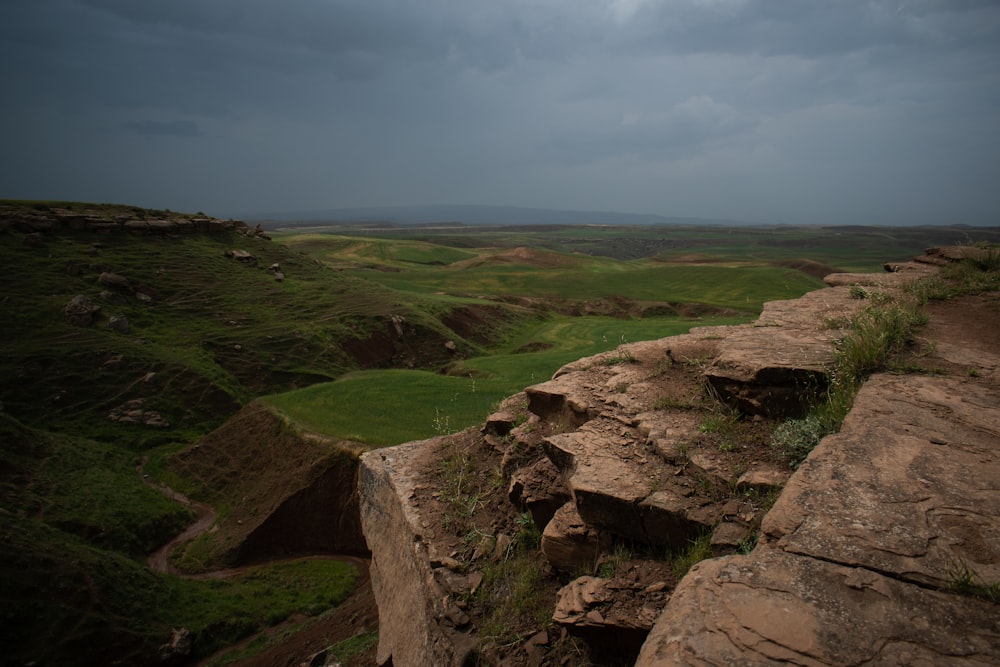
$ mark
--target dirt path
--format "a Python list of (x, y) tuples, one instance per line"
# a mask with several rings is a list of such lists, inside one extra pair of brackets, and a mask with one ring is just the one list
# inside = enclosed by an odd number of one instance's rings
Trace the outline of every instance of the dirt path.
[[(147, 561), (148, 566), (153, 570), (161, 573), (178, 574), (175, 568), (170, 565), (168, 556), (177, 545), (194, 538), (209, 529), (215, 521), (217, 515), (213, 508), (205, 504), (193, 501), (182, 494), (162, 484), (153, 484), (145, 478), (148, 484), (160, 492), (178, 502), (196, 511), (196, 520), (181, 533), (148, 556)], [(194, 578), (205, 578), (203, 577), (190, 577)]]

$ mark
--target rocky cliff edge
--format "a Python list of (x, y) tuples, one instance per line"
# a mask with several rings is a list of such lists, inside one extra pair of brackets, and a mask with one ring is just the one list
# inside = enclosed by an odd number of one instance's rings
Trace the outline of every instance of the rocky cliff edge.
[[(578, 664), (585, 659), (601, 664), (994, 664), (1000, 660), (1000, 631), (991, 584), (1000, 580), (1000, 345), (1000, 300), (995, 293), (974, 300), (975, 336), (948, 336), (949, 314), (932, 310), (918, 350), (923, 366), (907, 373), (875, 375), (863, 386), (840, 432), (825, 438), (795, 472), (770, 444), (772, 430), (826, 390), (837, 343), (868, 296), (893, 293), (963, 255), (964, 249), (936, 249), (913, 262), (887, 265), (885, 274), (837, 274), (826, 277), (829, 287), (790, 301), (767, 303), (756, 323), (742, 326), (697, 328), (685, 335), (632, 344), (565, 366), (553, 378), (507, 400), (480, 429), (363, 454), (359, 482), (363, 533), (372, 552), (372, 581), (380, 612), (379, 664)], [(682, 576), (684, 559), (712, 555)]]

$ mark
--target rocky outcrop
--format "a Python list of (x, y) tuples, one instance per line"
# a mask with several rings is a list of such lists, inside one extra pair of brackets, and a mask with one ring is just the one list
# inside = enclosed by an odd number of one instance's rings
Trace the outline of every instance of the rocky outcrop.
[[(594, 655), (621, 661), (637, 654), (637, 664), (813, 664), (995, 662), (1000, 658), (1000, 630), (990, 617), (992, 602), (955, 595), (956, 582), (974, 593), (978, 584), (1000, 580), (1000, 498), (997, 494), (1000, 393), (989, 381), (1000, 368), (994, 345), (976, 353), (986, 383), (971, 390), (953, 377), (876, 376), (862, 391), (840, 434), (826, 438), (794, 474), (768, 443), (777, 420), (796, 415), (825, 390), (837, 345), (858, 309), (936, 269), (937, 259), (957, 254), (947, 249), (930, 252), (929, 260), (889, 265), (885, 274), (831, 274), (827, 287), (795, 300), (768, 303), (753, 325), (693, 329), (686, 335), (632, 344), (564, 366), (548, 381), (524, 390), (522, 414), (506, 407), (488, 420), (478, 443), (482, 470), (493, 466), (508, 480), (504, 488), (510, 518), (527, 511), (542, 530), (539, 549), (552, 571), (581, 574), (559, 590), (553, 620), (571, 634), (586, 639)], [(382, 584), (375, 588), (382, 616), (379, 659), (397, 665), (456, 664), (482, 650), (520, 665), (551, 649), (538, 641), (507, 653), (476, 638), (482, 610), (465, 585), (444, 585), (441, 568), (465, 577), (476, 569), (476, 556), (439, 522), (440, 491), (431, 491), (448, 437), (367, 453), (362, 459), (362, 516)], [(681, 581), (650, 553), (682, 554), (697, 539), (716, 558), (699, 563)], [(960, 350), (945, 350), (956, 360), (970, 358)]]
[(11, 228), (26, 232), (33, 240), (28, 243), (41, 248), (45, 235), (55, 233), (62, 229), (81, 230), (104, 234), (117, 233), (169, 236), (180, 234), (237, 232), (246, 236), (270, 240), (269, 236), (257, 225), (252, 229), (240, 220), (223, 220), (203, 215), (188, 215), (123, 206), (85, 205), (34, 204), (0, 204), (0, 230)]
[(378, 664), (385, 664), (391, 659), (393, 665), (462, 665), (471, 641), (454, 628), (468, 625), (468, 619), (452, 601), (435, 577), (432, 564), (440, 565), (445, 554), (438, 553), (431, 540), (425, 539), (425, 529), (414, 501), (414, 484), (437, 451), (436, 440), (428, 440), (365, 453), (361, 458), (360, 494), (362, 527), (372, 553), (370, 571), (373, 590), (379, 605), (379, 633)]
[(827, 437), (800, 467), (763, 523), (763, 540), (752, 554), (702, 562), (680, 583), (644, 647), (636, 665), (718, 665), (786, 662), (796, 664), (994, 664), (1000, 660), (1000, 635), (996, 603), (956, 594), (956, 589), (1000, 580), (1000, 497), (995, 486), (1000, 474), (1000, 391), (995, 387), (960, 386), (950, 378), (881, 375), (871, 379), (857, 396), (855, 406), (838, 434)]

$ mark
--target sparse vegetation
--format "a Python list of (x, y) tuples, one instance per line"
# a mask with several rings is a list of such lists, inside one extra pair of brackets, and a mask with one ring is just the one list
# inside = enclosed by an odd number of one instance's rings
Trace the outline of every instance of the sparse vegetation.
[(915, 281), (900, 298), (893, 298), (884, 292), (864, 292), (872, 302), (851, 319), (850, 332), (840, 343), (830, 376), (831, 380), (825, 399), (816, 404), (805, 418), (787, 421), (775, 430), (772, 444), (780, 450), (793, 467), (797, 467), (825, 435), (836, 432), (853, 403), (854, 396), (862, 383), (871, 373), (891, 366), (891, 359), (910, 341), (914, 328), (926, 323), (926, 317), (919, 307), (931, 299), (942, 299), (1000, 289), (1000, 245), (977, 246), (985, 252), (976, 259), (965, 259), (946, 266), (938, 274)]
[(667, 558), (670, 562), (674, 576), (679, 580), (697, 563), (711, 557), (711, 533), (709, 532), (690, 540), (688, 546), (684, 549), (668, 553)]
[(522, 515), (523, 520), (519, 521), (519, 531), (512, 544), (511, 548), (503, 557), (488, 564), (483, 569), (483, 582), (474, 599), (482, 611), (483, 622), (479, 629), (483, 637), (500, 646), (512, 646), (525, 638), (518, 629), (524, 627), (535, 628), (547, 626), (551, 621), (552, 601), (542, 583), (544, 576), (542, 562), (543, 558), (537, 551), (542, 534), (528, 516)]
[(830, 372), (830, 382), (823, 399), (816, 403), (805, 417), (787, 421), (777, 427), (772, 437), (772, 445), (779, 450), (792, 467), (798, 467), (823, 437), (838, 430), (864, 380), (872, 373), (885, 367), (889, 361), (910, 339), (914, 328), (926, 321), (917, 304), (907, 298), (889, 302), (884, 299), (877, 299), (859, 311), (852, 319), (849, 333), (838, 345), (833, 367)]
[(950, 588), (957, 593), (990, 601), (996, 603), (1000, 603), (1000, 582), (986, 583), (977, 572), (970, 568), (965, 561), (959, 560), (953, 564), (948, 573)]

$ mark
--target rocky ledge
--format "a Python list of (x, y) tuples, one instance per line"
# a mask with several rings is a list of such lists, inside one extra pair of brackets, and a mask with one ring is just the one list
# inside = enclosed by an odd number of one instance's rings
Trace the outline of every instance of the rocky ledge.
[[(565, 366), (549, 380), (511, 398), (480, 429), (366, 453), (360, 466), (362, 528), (372, 553), (372, 581), (380, 612), (379, 664), (570, 664), (566, 638), (580, 637), (595, 662), (611, 664), (856, 664), (870, 662), (897, 664), (985, 664), (1000, 661), (1000, 635), (995, 602), (959, 593), (984, 593), (1000, 576), (1000, 346), (989, 342), (974, 350), (944, 344), (934, 352), (946, 362), (969, 369), (965, 378), (922, 374), (876, 375), (863, 387), (840, 433), (825, 438), (795, 473), (770, 446), (770, 433), (783, 417), (799, 415), (811, 398), (825, 390), (837, 340), (844, 336), (851, 316), (876, 292), (892, 293), (963, 254), (963, 249), (939, 249), (908, 263), (887, 266), (886, 274), (838, 274), (827, 277), (829, 287), (790, 301), (768, 303), (752, 325), (698, 328), (685, 335), (633, 344)], [(537, 551), (547, 582), (555, 582), (551, 620), (562, 630), (558, 639), (522, 623), (519, 632), (499, 632), (488, 608), (497, 606), (483, 593), (497, 569), (521, 546), (528, 517), (542, 531)], [(701, 536), (710, 536), (711, 555), (679, 580), (671, 558)], [(996, 303), (984, 315), (997, 319)]]

